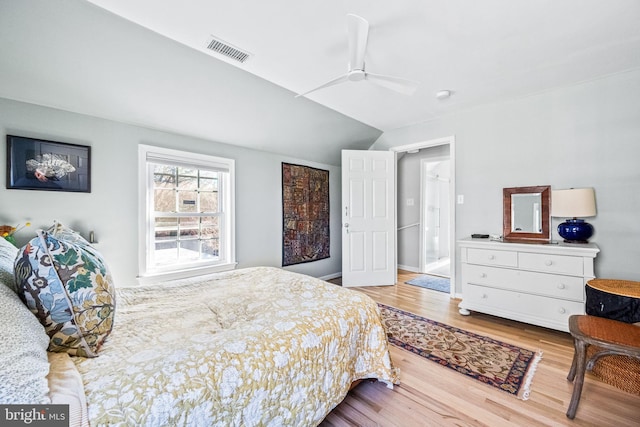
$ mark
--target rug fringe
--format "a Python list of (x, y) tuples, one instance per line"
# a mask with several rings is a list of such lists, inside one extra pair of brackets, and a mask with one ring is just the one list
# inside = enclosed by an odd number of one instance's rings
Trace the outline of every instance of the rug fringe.
[(522, 400), (528, 400), (530, 395), (531, 389), (531, 383), (536, 370), (538, 364), (542, 358), (543, 354), (541, 350), (538, 350), (534, 358), (531, 362), (526, 374), (525, 380), (521, 391), (518, 397)]

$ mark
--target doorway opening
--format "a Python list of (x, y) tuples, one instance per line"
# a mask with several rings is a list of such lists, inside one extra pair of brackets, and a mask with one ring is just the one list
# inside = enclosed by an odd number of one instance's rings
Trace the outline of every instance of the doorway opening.
[(450, 278), (450, 228), (449, 224), (450, 186), (450, 161), (448, 157), (437, 159), (421, 159), (421, 221), (422, 225), (420, 269), (422, 273)]
[[(389, 148), (398, 153), (397, 212), (397, 250), (398, 268), (406, 271), (446, 277), (450, 279), (450, 297), (456, 297), (455, 264), (455, 136), (447, 137)], [(413, 163), (411, 172), (401, 172), (402, 165)]]

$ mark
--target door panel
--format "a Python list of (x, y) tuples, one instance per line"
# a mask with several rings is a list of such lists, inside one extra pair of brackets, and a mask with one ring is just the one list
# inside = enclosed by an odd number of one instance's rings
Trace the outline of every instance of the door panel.
[(348, 236), (350, 247), (350, 251), (351, 271), (358, 272), (365, 272), (365, 255), (366, 251), (365, 244), (365, 233), (361, 232), (350, 232)]
[(343, 257), (342, 286), (395, 285), (397, 274), (395, 252), (396, 239), (395, 232), (396, 223), (395, 214), (396, 210), (395, 185), (395, 153), (388, 151), (370, 151), (342, 150), (342, 184), (343, 218), (342, 225)]
[(364, 210), (365, 188), (365, 182), (362, 180), (351, 180), (350, 183), (350, 195), (349, 199), (350, 201), (350, 210), (352, 218), (364, 218)]
[(388, 237), (389, 237), (387, 232), (381, 232), (373, 232), (373, 271), (385, 271), (387, 268), (387, 261), (390, 255), (387, 253), (388, 247)]
[(372, 217), (376, 219), (385, 219), (389, 216), (388, 207), (388, 200), (389, 192), (387, 187), (388, 183), (386, 180), (377, 179), (372, 181), (373, 189), (373, 210)]

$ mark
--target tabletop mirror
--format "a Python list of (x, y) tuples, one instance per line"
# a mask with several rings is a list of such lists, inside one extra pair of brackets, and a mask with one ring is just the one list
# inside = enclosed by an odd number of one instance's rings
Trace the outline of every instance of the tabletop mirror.
[(515, 187), (503, 189), (503, 236), (504, 240), (513, 241), (544, 241), (548, 242), (550, 239), (550, 205), (551, 191), (550, 186)]

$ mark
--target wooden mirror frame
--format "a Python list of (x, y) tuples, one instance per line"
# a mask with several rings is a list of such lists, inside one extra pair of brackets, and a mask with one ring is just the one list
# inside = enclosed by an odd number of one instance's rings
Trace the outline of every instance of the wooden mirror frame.
[[(545, 186), (517, 187), (507, 188), (503, 188), (503, 239), (509, 241), (523, 241), (546, 242), (550, 241), (550, 215), (551, 187), (547, 185)], [(541, 209), (542, 233), (512, 232), (512, 194), (527, 194), (529, 193), (541, 193)]]

